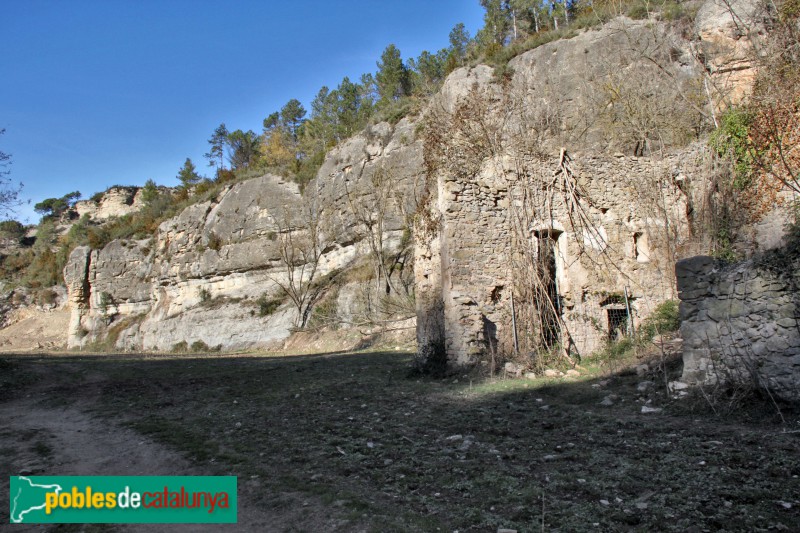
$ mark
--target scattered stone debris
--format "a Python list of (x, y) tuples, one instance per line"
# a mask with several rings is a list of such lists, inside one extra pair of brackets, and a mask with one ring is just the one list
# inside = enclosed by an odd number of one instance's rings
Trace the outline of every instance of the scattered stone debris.
[(504, 364), (504, 369), (506, 373), (518, 377), (522, 375), (524, 370), (521, 366), (516, 364), (512, 362), (508, 362)]
[(615, 404), (615, 400), (619, 397), (616, 395), (611, 394), (605, 397), (600, 403), (600, 405), (605, 406), (611, 406)]
[(641, 409), (641, 413), (647, 414), (650, 413), (659, 413), (663, 411), (663, 409), (662, 408), (650, 407), (646, 405), (643, 405)]
[(641, 381), (637, 386), (637, 391), (640, 392), (646, 392), (648, 391), (655, 386), (655, 383), (651, 381)]
[(688, 392), (689, 384), (679, 381), (670, 381), (668, 384), (668, 389), (674, 399), (679, 399), (688, 396)]

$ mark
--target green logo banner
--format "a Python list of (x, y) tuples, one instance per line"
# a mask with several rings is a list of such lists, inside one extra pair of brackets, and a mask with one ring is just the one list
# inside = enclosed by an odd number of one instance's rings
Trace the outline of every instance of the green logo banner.
[(15, 476), (10, 478), (10, 523), (237, 523), (237, 478), (233, 476)]

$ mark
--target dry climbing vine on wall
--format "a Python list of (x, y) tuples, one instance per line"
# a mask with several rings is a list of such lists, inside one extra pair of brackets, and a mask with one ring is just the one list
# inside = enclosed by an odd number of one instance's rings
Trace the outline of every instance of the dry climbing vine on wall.
[[(557, 261), (564, 268), (566, 261), (558, 239), (561, 234), (567, 232), (587, 238), (574, 239), (580, 253), (597, 262), (596, 254), (589, 254), (585, 249), (585, 240), (606, 245), (605, 239), (591, 219), (588, 210), (592, 203), (590, 197), (577, 180), (569, 154), (562, 147), (554, 170), (547, 174), (545, 162), (521, 158), (515, 158), (516, 185), (510, 190), (511, 201), (508, 213), (511, 228), (512, 260), (510, 267), (515, 293), (521, 303), (515, 307), (520, 323), (529, 326), (521, 337), (520, 349), (523, 354), (537, 354), (537, 360), (542, 360), (544, 354), (565, 358), (571, 363), (572, 334), (563, 318), (564, 309), (558, 282)], [(556, 220), (568, 222), (565, 226), (557, 225)]]
[[(509, 93), (499, 97), (488, 90), (484, 93), (475, 87), (450, 110), (443, 105), (434, 106), (426, 118), (424, 134), (425, 144), (424, 157), (430, 195), (425, 217), (437, 212), (430, 205), (438, 178), (472, 184), (490, 165), (493, 176), (502, 181), (508, 176), (508, 246), (512, 251), (508, 266), (515, 302), (515, 312), (520, 333), (518, 355), (525, 363), (536, 362), (547, 364), (542, 354), (563, 358), (574, 364), (570, 351), (572, 337), (564, 320), (557, 268), (564, 268), (566, 244), (559, 244), (557, 237), (564, 232), (575, 259), (589, 262), (594, 272), (620, 272), (608, 254), (610, 244), (593, 220), (590, 211), (594, 205), (590, 196), (581, 184), (567, 150), (562, 148), (556, 160), (547, 157), (542, 135), (525, 127), (529, 120), (528, 111), (519, 103), (525, 100)], [(499, 339), (499, 346), (510, 352), (502, 355), (512, 356), (511, 339)]]

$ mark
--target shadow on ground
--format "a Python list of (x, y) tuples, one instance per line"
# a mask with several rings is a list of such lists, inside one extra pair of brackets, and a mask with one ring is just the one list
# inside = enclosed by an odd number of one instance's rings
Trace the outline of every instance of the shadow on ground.
[[(381, 531), (495, 531), (501, 527), (524, 531), (609, 531), (794, 530), (800, 521), (800, 437), (797, 412), (784, 407), (782, 423), (773, 404), (757, 404), (743, 415), (719, 417), (698, 399), (668, 400), (658, 375), (646, 393), (636, 389), (645, 378), (625, 370), (601, 377), (553, 381), (506, 380), (480, 381), (459, 375), (442, 382), (408, 377), (410, 354), (386, 352), (283, 357), (107, 356), (7, 357), (5, 379), (6, 401), (33, 394), (38, 405), (52, 410), (75, 406), (108, 423), (123, 425), (178, 451), (205, 472), (239, 475), (240, 491), (269, 506), (281, 493), (306, 494), (340, 518), (338, 529), (345, 531), (365, 527)], [(662, 411), (641, 413), (643, 404)], [(292, 524), (301, 531), (310, 524)]]

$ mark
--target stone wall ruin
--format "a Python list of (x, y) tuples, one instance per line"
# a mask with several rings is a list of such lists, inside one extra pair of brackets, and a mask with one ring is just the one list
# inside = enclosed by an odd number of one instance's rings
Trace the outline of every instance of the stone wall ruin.
[[(562, 159), (558, 157), (541, 161), (529, 172), (521, 175), (505, 160), (488, 161), (474, 178), (440, 174), (437, 185), (437, 197), (434, 209), (435, 230), (420, 238), (416, 256), (419, 351), (425, 358), (438, 351), (450, 367), (486, 363), (513, 356), (512, 296), (522, 357), (531, 363), (539, 349), (562, 349), (573, 355), (588, 355), (628, 328), (638, 325), (657, 305), (676, 296), (672, 270), (678, 246), (689, 239), (687, 212), (688, 200), (675, 177), (695, 174), (699, 147), (661, 158), (588, 155), (570, 161), (571, 177), (551, 186), (561, 170)], [(537, 270), (543, 288), (538, 297), (524, 290), (531, 270)], [(546, 293), (554, 305), (544, 313), (534, 300)], [(577, 192), (573, 197), (566, 192), (571, 185)]]
[(798, 323), (800, 296), (800, 258), (788, 256), (785, 251), (775, 250), (753, 259), (735, 264), (726, 264), (707, 256), (692, 257), (676, 263), (676, 274), (680, 298), (681, 328), (684, 367), (682, 380), (688, 384), (713, 387), (718, 385), (765, 389), (777, 397), (797, 401), (800, 397), (800, 329)]

